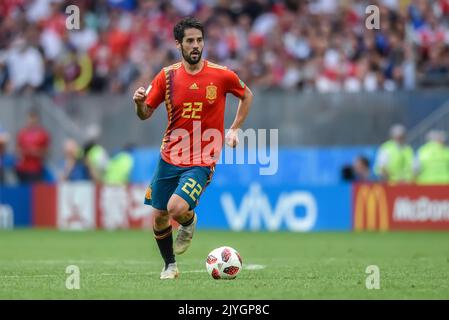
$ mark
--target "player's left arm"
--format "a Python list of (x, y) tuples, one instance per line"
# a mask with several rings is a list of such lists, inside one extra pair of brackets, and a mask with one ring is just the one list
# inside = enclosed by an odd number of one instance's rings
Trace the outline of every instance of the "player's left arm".
[(253, 99), (253, 94), (249, 88), (245, 84), (244, 93), (240, 99), (236, 115), (234, 120), (226, 136), (226, 144), (233, 148), (236, 147), (239, 142), (237, 133), (239, 128), (240, 130), (249, 112)]

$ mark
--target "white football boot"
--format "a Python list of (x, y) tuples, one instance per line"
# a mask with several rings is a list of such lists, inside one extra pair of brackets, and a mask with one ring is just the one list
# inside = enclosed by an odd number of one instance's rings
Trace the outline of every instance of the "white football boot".
[(185, 227), (181, 225), (180, 225), (174, 245), (174, 252), (177, 256), (185, 252), (189, 247), (190, 246), (193, 235), (197, 221), (197, 216), (194, 212), (194, 220), (189, 226)]
[(160, 275), (160, 279), (164, 280), (165, 279), (175, 279), (179, 277), (179, 271), (177, 267), (176, 262), (174, 263), (170, 263), (167, 267), (167, 268), (164, 267)]

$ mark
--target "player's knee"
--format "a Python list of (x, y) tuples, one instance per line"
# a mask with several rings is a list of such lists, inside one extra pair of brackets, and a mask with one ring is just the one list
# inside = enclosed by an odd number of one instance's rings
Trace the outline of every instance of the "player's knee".
[(176, 220), (177, 220), (187, 213), (188, 211), (188, 204), (187, 207), (184, 203), (177, 201), (170, 201), (167, 207), (168, 211), (170, 217)]
[(162, 229), (166, 227), (169, 223), (169, 216), (167, 211), (161, 211), (157, 210), (153, 213), (154, 219), (154, 225), (156, 228), (157, 229)]

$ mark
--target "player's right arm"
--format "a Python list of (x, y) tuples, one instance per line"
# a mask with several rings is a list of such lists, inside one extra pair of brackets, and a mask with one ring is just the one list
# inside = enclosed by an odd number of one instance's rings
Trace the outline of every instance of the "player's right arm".
[(135, 105), (135, 110), (138, 117), (142, 120), (148, 119), (153, 113), (156, 108), (163, 102), (165, 97), (166, 83), (166, 76), (164, 70), (161, 70), (156, 76), (146, 90), (142, 87), (138, 88), (135, 92), (133, 98)]
[(153, 113), (154, 109), (150, 107), (146, 104), (147, 94), (145, 90), (145, 88), (141, 87), (135, 91), (133, 98), (135, 105), (135, 109), (136, 113), (139, 118), (139, 119), (144, 120), (150, 118)]

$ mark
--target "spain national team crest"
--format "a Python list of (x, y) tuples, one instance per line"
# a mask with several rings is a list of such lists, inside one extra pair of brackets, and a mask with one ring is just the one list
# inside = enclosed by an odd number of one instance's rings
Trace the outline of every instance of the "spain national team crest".
[(217, 97), (217, 86), (211, 84), (206, 87), (206, 99), (209, 100), (210, 103), (214, 103), (213, 102)]

